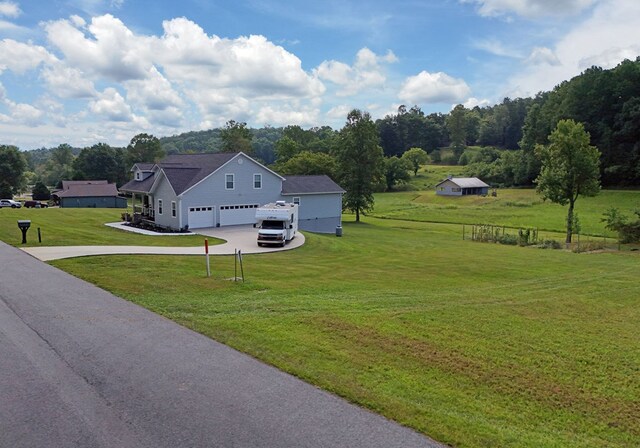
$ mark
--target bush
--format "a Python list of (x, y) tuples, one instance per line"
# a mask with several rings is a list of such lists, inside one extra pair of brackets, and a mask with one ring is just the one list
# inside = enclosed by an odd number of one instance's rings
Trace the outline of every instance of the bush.
[(498, 243), (506, 245), (518, 245), (519, 243), (519, 238), (514, 235), (509, 234), (505, 234), (498, 237), (497, 240)]
[(555, 240), (551, 239), (546, 239), (536, 246), (537, 247), (541, 249), (561, 249), (562, 247), (561, 243)]
[(37, 181), (32, 190), (32, 198), (35, 200), (49, 200), (51, 197), (50, 191), (42, 181)]
[(585, 242), (581, 242), (575, 245), (571, 250), (575, 253), (579, 253), (596, 251), (601, 250), (605, 248), (605, 243), (602, 241), (596, 241), (590, 240)]

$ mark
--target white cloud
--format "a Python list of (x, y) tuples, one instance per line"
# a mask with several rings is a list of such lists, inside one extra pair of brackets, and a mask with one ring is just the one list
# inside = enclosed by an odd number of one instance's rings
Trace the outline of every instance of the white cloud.
[(466, 101), (462, 103), (464, 107), (468, 109), (472, 109), (477, 106), (482, 108), (483, 107), (488, 106), (492, 104), (492, 102), (487, 99), (480, 99), (473, 97), (469, 97)]
[(513, 14), (529, 18), (534, 18), (546, 16), (559, 16), (574, 15), (578, 14), (598, 1), (599, 0), (492, 0), (460, 0), (461, 3), (470, 3), (478, 5), (478, 12), (481, 16), (492, 17)]
[(164, 110), (171, 107), (180, 107), (184, 104), (178, 93), (174, 90), (171, 84), (155, 67), (151, 67), (148, 74), (145, 79), (129, 81), (125, 83), (127, 90), (127, 99), (132, 102), (140, 104), (150, 110)]
[(634, 60), (640, 53), (640, 28), (637, 21), (640, 16), (640, 3), (635, 1), (617, 0), (603, 0), (588, 18), (575, 26), (564, 35), (560, 36), (555, 45), (545, 50), (533, 51), (528, 61), (529, 65), (520, 72), (513, 75), (508, 81), (507, 92), (510, 96), (531, 96), (542, 90), (549, 90), (564, 80), (572, 78), (591, 66), (596, 65), (606, 68), (614, 67), (625, 58)]
[(328, 61), (324, 61), (313, 71), (319, 78), (328, 81), (341, 87), (337, 92), (337, 96), (352, 96), (364, 90), (372, 88), (378, 88), (383, 87), (387, 79), (382, 68), (382, 64), (396, 63), (398, 59), (390, 49), (384, 56), (377, 55), (366, 47), (358, 51), (353, 66), (334, 60)]
[(16, 41), (12, 39), (5, 39), (0, 42), (0, 73), (6, 70), (10, 70), (18, 74), (23, 74), (27, 71), (35, 68), (43, 62), (54, 63), (56, 58), (52, 55), (43, 47)]
[(125, 100), (115, 88), (108, 88), (101, 92), (96, 99), (90, 102), (89, 107), (91, 112), (102, 116), (111, 121), (122, 122), (128, 122), (133, 121), (134, 117), (130, 107)]
[(473, 46), (478, 49), (482, 50), (494, 55), (504, 57), (521, 58), (520, 53), (516, 50), (509, 48), (499, 41), (495, 39), (483, 39), (477, 41), (473, 43)]
[(551, 49), (544, 47), (535, 47), (529, 56), (524, 62), (530, 65), (542, 65), (544, 64), (552, 66), (559, 65), (560, 63), (559, 59)]
[(271, 106), (264, 106), (256, 113), (256, 121), (263, 125), (270, 124), (268, 125), (281, 126), (292, 125), (296, 124), (300, 126), (310, 126), (318, 123), (319, 112), (317, 109), (281, 107), (275, 108)]
[(96, 92), (93, 83), (78, 69), (65, 66), (63, 63), (56, 63), (43, 69), (42, 76), (46, 83), (51, 93), (61, 98), (91, 98), (96, 96)]
[(3, 16), (12, 18), (16, 18), (21, 15), (22, 12), (17, 4), (13, 2), (9, 1), (2, 1), (0, 4), (0, 16)]
[(86, 73), (93, 73), (97, 76), (104, 77), (110, 80), (120, 82), (132, 79), (140, 79), (145, 76), (151, 65), (149, 58), (149, 38), (135, 36), (120, 20), (110, 15), (106, 15), (93, 18), (87, 29), (90, 35), (88, 38), (83, 31), (77, 27), (78, 20), (60, 20), (47, 23), (45, 27), (49, 41), (63, 54), (64, 58), (69, 65), (79, 69)]
[(399, 98), (409, 104), (442, 103), (450, 103), (459, 102), (468, 97), (470, 93), (470, 89), (464, 80), (454, 78), (442, 72), (432, 73), (423, 71), (417, 75), (409, 77), (404, 82), (398, 95)]
[(348, 105), (339, 105), (330, 109), (326, 114), (327, 118), (331, 120), (345, 120), (349, 112), (354, 108)]

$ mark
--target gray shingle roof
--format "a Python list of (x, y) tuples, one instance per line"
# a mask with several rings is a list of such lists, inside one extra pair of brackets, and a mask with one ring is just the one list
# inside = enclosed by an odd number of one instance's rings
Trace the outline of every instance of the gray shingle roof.
[(136, 163), (135, 165), (134, 163), (134, 168), (137, 168), (142, 171), (149, 171), (156, 165), (153, 163)]
[(74, 186), (81, 185), (99, 185), (97, 184), (103, 185), (108, 184), (108, 180), (63, 180), (62, 183), (62, 190), (66, 190)]
[[(176, 154), (168, 156), (160, 162), (152, 166), (157, 166), (163, 170), (176, 194), (180, 194), (199, 182), (222, 166), (239, 153), (206, 153), (204, 154)], [(157, 174), (155, 174), (142, 181), (131, 180), (120, 188), (120, 190), (134, 192), (149, 192), (156, 178)], [(135, 164), (140, 168), (149, 164)]]
[(125, 191), (139, 193), (148, 193), (153, 185), (155, 178), (156, 177), (152, 175), (141, 181), (136, 180), (132, 180), (121, 186), (120, 190)]
[(101, 184), (78, 184), (69, 186), (67, 189), (54, 193), (59, 197), (107, 197), (118, 196), (118, 190), (115, 184), (99, 183)]
[(282, 189), (282, 195), (302, 194), (325, 193), (344, 193), (345, 191), (329, 177), (325, 175), (309, 175), (305, 176), (287, 176), (283, 182)]
[(437, 186), (447, 181), (451, 181), (461, 188), (478, 188), (489, 187), (489, 185), (484, 182), (476, 177), (468, 178), (457, 178), (449, 178), (445, 179), (437, 184)]

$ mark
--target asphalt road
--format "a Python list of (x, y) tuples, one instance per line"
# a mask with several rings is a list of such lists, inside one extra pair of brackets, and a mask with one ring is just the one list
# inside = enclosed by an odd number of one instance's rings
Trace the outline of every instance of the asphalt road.
[(435, 447), (440, 445), (410, 430), (348, 403), (299, 380), (49, 266), (21, 251), (0, 242), (0, 448), (39, 447), (173, 447), (403, 447)]

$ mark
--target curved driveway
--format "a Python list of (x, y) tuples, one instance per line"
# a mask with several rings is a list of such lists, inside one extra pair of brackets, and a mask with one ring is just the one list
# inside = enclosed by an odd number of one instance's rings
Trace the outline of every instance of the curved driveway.
[[(22, 248), (22, 250), (43, 261), (94, 255), (139, 254), (184, 255), (204, 255), (204, 241), (203, 246), (189, 247), (130, 246), (58, 246), (32, 247)], [(250, 226), (235, 226), (216, 228), (197, 229), (198, 234), (226, 240), (224, 244), (209, 246), (209, 253), (213, 255), (233, 255), (236, 249), (241, 250), (243, 254), (265, 253), (292, 249), (302, 246), (305, 241), (304, 235), (298, 231), (295, 238), (284, 247), (259, 247), (256, 242), (257, 230)], [(129, 227), (125, 227), (116, 223), (109, 226), (119, 228), (125, 231), (134, 231)], [(159, 239), (166, 235), (157, 235)]]
[[(436, 443), (414, 432), (305, 383), (295, 378), (39, 261), (21, 251), (0, 242), (0, 415), (0, 447), (96, 448), (233, 447), (313, 448), (318, 447), (388, 448), (439, 447)], [(213, 290), (210, 300), (216, 300)]]

